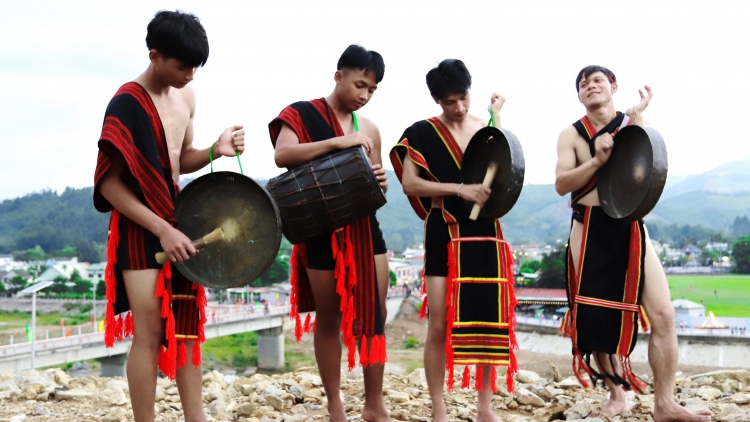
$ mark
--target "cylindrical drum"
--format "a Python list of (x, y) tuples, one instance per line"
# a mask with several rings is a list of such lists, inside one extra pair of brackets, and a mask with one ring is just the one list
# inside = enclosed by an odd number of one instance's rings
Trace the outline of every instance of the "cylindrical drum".
[(298, 244), (339, 229), (366, 215), (373, 213), (387, 202), (372, 169), (370, 162), (362, 147), (358, 146), (334, 152), (315, 159), (270, 180), (266, 186), (278, 205), (281, 216), (283, 234), (292, 244)]

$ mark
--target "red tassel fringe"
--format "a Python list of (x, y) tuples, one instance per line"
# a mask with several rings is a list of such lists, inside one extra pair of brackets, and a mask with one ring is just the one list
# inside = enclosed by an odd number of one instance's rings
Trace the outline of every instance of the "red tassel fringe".
[(290, 261), (290, 282), (291, 286), (290, 299), (290, 312), (289, 314), (290, 320), (295, 321), (295, 338), (298, 344), (301, 340), (302, 334), (300, 318), (298, 310), (299, 293), (298, 276), (298, 269), (297, 269), (300, 250), (298, 245), (294, 245), (292, 249), (292, 253)]
[(496, 366), (492, 366), (491, 368), (490, 377), (490, 385), (493, 393), (497, 393), (497, 385), (496, 381), (497, 377), (497, 370)]
[(463, 372), (462, 377), (461, 389), (468, 389), (470, 386), (470, 377), (471, 379), (469, 365), (466, 365)]
[(109, 230), (109, 237), (107, 247), (107, 264), (105, 268), (105, 275), (106, 297), (107, 302), (104, 321), (105, 327), (104, 339), (105, 343), (105, 347), (113, 347), (115, 338), (116, 323), (114, 312), (114, 304), (116, 300), (116, 278), (114, 269), (117, 259), (116, 251), (119, 240), (119, 227), (120, 213), (116, 209), (111, 212)]
[(305, 319), (305, 323), (304, 321), (302, 332), (305, 333), (309, 333), (310, 331), (311, 319), (311, 315), (312, 314), (308, 313)]
[(199, 341), (195, 341), (192, 348), (192, 363), (194, 366), (198, 366), (202, 364), (201, 354), (200, 343)]
[[(449, 242), (448, 247), (448, 274), (446, 280), (446, 337), (445, 344), (446, 368), (448, 371), (448, 376), (446, 380), (448, 391), (453, 391), (454, 377), (454, 357), (452, 343), (452, 330), (455, 317), (455, 313), (453, 303), (453, 298), (457, 275), (457, 258), (455, 252), (455, 246), (454, 242)], [(468, 389), (468, 380), (462, 380), (462, 387)], [(468, 371), (468, 367), (464, 371), (465, 375)], [(463, 383), (466, 383), (466, 387), (463, 386)]]
[(484, 391), (483, 378), (483, 371), (482, 366), (478, 365), (476, 365), (475, 376), (475, 382), (474, 389), (477, 391)]
[(180, 341), (179, 344), (179, 349), (177, 357), (177, 368), (180, 368), (186, 365), (187, 361), (187, 353), (185, 343), (184, 341)]
[[(368, 353), (367, 346), (368, 338), (364, 336), (360, 338), (360, 349), (359, 353), (360, 361), (360, 366), (364, 367), (368, 366)], [(373, 343), (375, 340), (375, 338), (372, 338)], [(371, 345), (371, 349), (372, 349), (374, 345), (375, 344)]]
[(128, 312), (126, 315), (124, 322), (124, 330), (123, 334), (124, 338), (128, 338), (134, 335), (134, 325), (132, 316), (132, 312)]
[(425, 318), (428, 304), (428, 299), (426, 295), (425, 295), (421, 306), (419, 315), (419, 319), (422, 320)]

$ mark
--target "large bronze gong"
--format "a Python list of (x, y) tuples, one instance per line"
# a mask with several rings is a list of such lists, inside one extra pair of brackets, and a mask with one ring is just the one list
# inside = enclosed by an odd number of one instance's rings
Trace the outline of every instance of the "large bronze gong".
[(600, 202), (605, 213), (611, 217), (634, 221), (643, 218), (655, 207), (666, 184), (668, 164), (666, 147), (660, 134), (654, 128), (631, 125), (623, 128), (614, 136), (614, 144), (609, 161), (599, 169), (597, 183)]
[[(465, 184), (482, 184), (491, 162), (496, 164), (497, 170), (490, 184), (491, 193), (489, 198), (479, 213), (479, 218), (497, 219), (508, 213), (519, 198), (523, 184), (525, 169), (525, 163), (522, 148), (516, 136), (506, 128), (486, 127), (479, 130), (471, 139), (464, 153), (461, 171), (461, 181)], [(470, 201), (465, 201), (467, 207), (470, 211), (475, 204)]]
[(198, 239), (219, 228), (224, 228), (225, 239), (203, 247), (195, 256), (186, 261), (175, 264), (181, 273), (191, 280), (204, 286), (215, 288), (227, 288), (240, 286), (250, 283), (264, 273), (275, 260), (281, 241), (281, 221), (276, 204), (264, 188), (249, 177), (233, 172), (215, 172), (200, 177), (191, 182), (178, 195), (175, 201), (175, 212), (178, 229), (191, 239)]

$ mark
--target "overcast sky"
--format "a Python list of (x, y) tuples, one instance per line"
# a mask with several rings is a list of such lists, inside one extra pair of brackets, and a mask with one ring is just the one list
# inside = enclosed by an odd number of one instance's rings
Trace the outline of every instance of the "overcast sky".
[[(330, 94), (337, 60), (348, 44), (359, 43), (384, 55), (386, 74), (371, 102), (360, 112), (380, 126), (385, 154), (412, 122), (440, 114), (425, 85), (425, 73), (444, 58), (462, 58), (473, 75), (472, 112), (483, 117), (492, 91), (497, 91), (507, 98), (502, 114), (502, 125), (515, 133), (523, 145), (526, 163), (526, 183), (553, 183), (557, 138), (561, 130), (585, 114), (575, 92), (575, 76), (582, 67), (593, 63), (611, 68), (618, 77), (620, 89), (614, 99), (620, 111), (638, 101), (637, 88), (649, 83), (656, 94), (645, 115), (667, 142), (670, 175), (696, 174), (728, 161), (750, 157), (749, 137), (740, 123), (746, 120), (750, 89), (747, 83), (750, 3), (738, 1), (569, 2), (565, 1), (301, 1), (129, 1), (125, 2), (77, 1), (1, 1), (0, 11), (0, 200), (47, 189), (92, 186), (99, 134), (106, 105), (120, 85), (137, 77), (148, 65), (145, 37), (148, 22), (159, 9), (180, 9), (198, 14), (208, 33), (211, 56), (191, 84), (197, 95), (194, 145), (208, 147), (228, 125), (245, 124), (249, 151), (243, 157), (243, 168), (251, 177), (266, 178), (283, 172), (275, 167), (266, 125), (285, 105)], [(236, 162), (222, 158), (217, 168), (237, 170)]]

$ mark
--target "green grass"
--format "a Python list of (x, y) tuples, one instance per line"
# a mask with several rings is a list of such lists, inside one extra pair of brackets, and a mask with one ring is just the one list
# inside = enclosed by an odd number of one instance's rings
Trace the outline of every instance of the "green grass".
[(294, 352), (285, 352), (285, 371), (289, 372), (303, 366), (315, 366), (316, 363), (313, 355), (309, 354)]
[[(61, 317), (65, 319), (65, 325), (79, 325), (88, 323), (92, 320), (90, 314), (82, 314), (74, 315), (64, 314), (57, 312), (45, 313), (41, 312), (37, 312), (37, 325), (59, 325)], [(21, 326), (31, 322), (32, 317), (30, 312), (23, 312), (16, 310), (11, 311), (0, 311), (0, 322), (8, 323), (1, 328), (13, 328)]]
[[(703, 304), (707, 307), (706, 312), (712, 311), (715, 316), (734, 317), (750, 317), (750, 276), (669, 276), (668, 280), (672, 299), (686, 299), (698, 303), (703, 299)], [(716, 289), (718, 298), (713, 294)]]
[[(237, 334), (209, 339), (201, 346), (202, 354), (207, 356), (210, 354), (214, 360), (246, 364), (251, 358), (257, 356), (257, 333), (253, 332), (246, 332)], [(244, 365), (248, 367), (253, 365)]]

